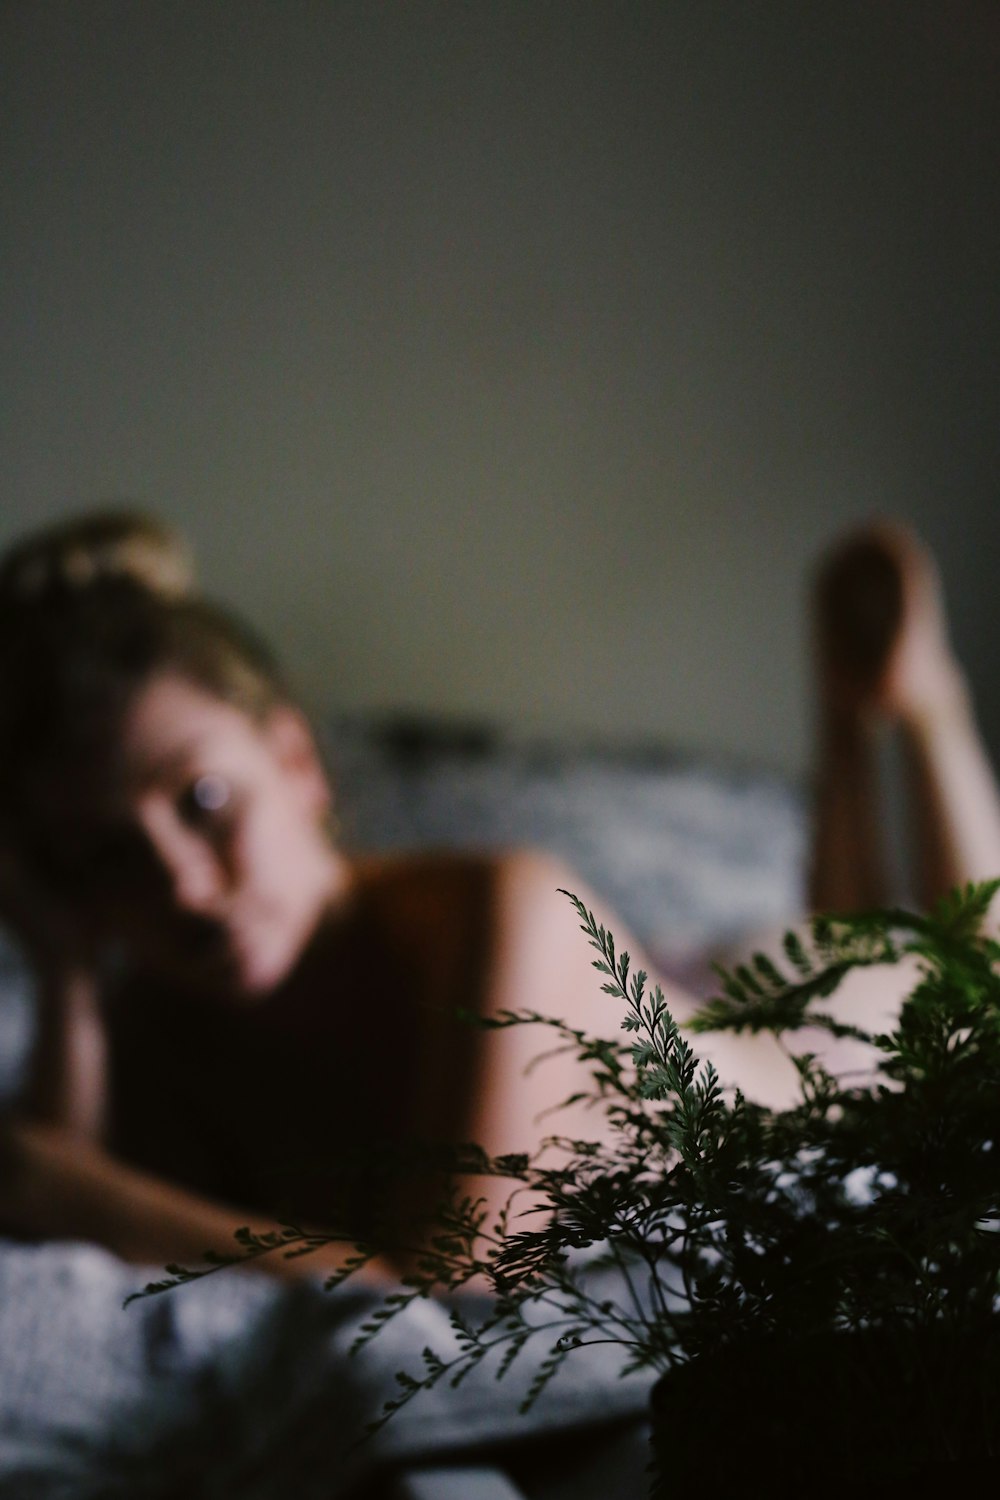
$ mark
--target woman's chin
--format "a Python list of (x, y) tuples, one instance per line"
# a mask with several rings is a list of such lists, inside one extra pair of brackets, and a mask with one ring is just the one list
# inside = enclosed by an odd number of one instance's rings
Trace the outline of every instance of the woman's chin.
[(262, 1002), (287, 980), (295, 968), (299, 955), (297, 946), (276, 944), (271, 949), (261, 948), (255, 951), (234, 954), (223, 978), (223, 986), (233, 999), (251, 1004)]
[(200, 957), (194, 961), (168, 964), (176, 982), (217, 999), (231, 1003), (252, 1005), (261, 1003), (285, 982), (294, 970), (299, 956), (299, 945), (275, 940), (270, 943), (258, 942), (244, 946), (238, 943), (227, 944), (210, 955)]
[(165, 949), (160, 941), (143, 954), (141, 946), (134, 951), (140, 966), (157, 971), (169, 982), (222, 1001), (250, 1005), (262, 1003), (291, 978), (311, 942), (319, 917), (311, 921), (273, 920), (238, 927), (221, 924), (198, 930), (192, 936)]
[(230, 994), (233, 998), (250, 1004), (262, 1002), (292, 979), (322, 929), (327, 903), (318, 903), (305, 920), (276, 923), (266, 930), (258, 930), (243, 943), (237, 935), (228, 948)]

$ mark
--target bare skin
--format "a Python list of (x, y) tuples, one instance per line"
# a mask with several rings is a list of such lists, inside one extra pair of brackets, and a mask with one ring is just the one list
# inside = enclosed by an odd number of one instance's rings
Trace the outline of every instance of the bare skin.
[[(378, 1061), (378, 1017), (413, 1016), (404, 1086), (415, 1080), (401, 1134), (432, 1140), (476, 1140), (492, 1153), (532, 1149), (556, 1125), (538, 1117), (580, 1087), (577, 1066), (564, 1056), (524, 1076), (523, 1068), (550, 1039), (535, 1028), (482, 1032), (453, 1020), (460, 1006), (486, 1015), (519, 1007), (569, 1016), (581, 1026), (600, 1031), (615, 1023), (572, 909), (557, 887), (569, 885), (594, 904), (569, 871), (541, 855), (415, 857), (352, 861), (330, 843), (323, 821), (330, 795), (306, 727), (293, 710), (280, 710), (262, 727), (178, 679), (159, 679), (140, 695), (125, 724), (122, 773), (89, 783), (85, 796), (71, 788), (59, 812), (68, 852), (91, 876), (74, 914), (78, 941), (70, 941), (70, 919), (38, 920), (35, 948), (43, 976), (42, 1030), (29, 1118), (8, 1129), (5, 1210), (8, 1226), (25, 1233), (85, 1235), (131, 1259), (154, 1264), (228, 1246), (235, 1228), (274, 1220), (138, 1170), (116, 1153), (130, 1142), (108, 1140), (110, 1057), (97, 980), (86, 958), (108, 934), (123, 948), (136, 975), (134, 1000), (144, 1005), (143, 974), (185, 999), (190, 1052), (198, 1049), (199, 1014), (227, 1018), (235, 1041), (255, 1031), (280, 1048), (303, 1016), (302, 1048), (329, 1047), (331, 1087), (340, 1070), (352, 1089), (352, 1117), (377, 1119), (386, 1095), (385, 1069)], [(345, 1007), (370, 1017), (370, 1028), (345, 1058), (338, 1053), (337, 1012)], [(271, 1261), (278, 1274), (317, 1274), (322, 1260)], [(508, 1196), (509, 1183), (491, 1180), (475, 1184), (495, 1210)], [(153, 1032), (135, 1063), (151, 1068), (167, 1043)], [(557, 1127), (581, 1135), (594, 1127), (569, 1113)], [(64, 940), (55, 952), (42, 935), (57, 926)], [(302, 1151), (325, 1147), (317, 1127)], [(254, 1137), (244, 1147), (250, 1157), (268, 1145)], [(226, 1094), (212, 1119), (226, 1126)], [(335, 1024), (316, 1031), (318, 1009)], [(331, 1249), (325, 1269), (341, 1258)]]
[[(407, 939), (415, 973), (431, 977), (423, 986), (412, 1131), (426, 1140), (475, 1140), (492, 1154), (534, 1150), (541, 1137), (554, 1131), (585, 1138), (600, 1130), (600, 1118), (580, 1105), (552, 1113), (584, 1080), (572, 1057), (559, 1056), (529, 1067), (553, 1042), (546, 1028), (528, 1026), (483, 1033), (453, 1020), (454, 1010), (478, 993), (482, 1013), (525, 1008), (567, 1017), (591, 1034), (606, 1034), (619, 1024), (619, 1006), (602, 992), (574, 912), (557, 888), (571, 886), (607, 921), (601, 905), (563, 866), (545, 856), (523, 851), (487, 863), (460, 856), (368, 862), (356, 872), (357, 884), (385, 914), (387, 936)], [(11, 1227), (33, 1235), (88, 1237), (137, 1264), (197, 1263), (207, 1247), (226, 1252), (238, 1227), (271, 1228), (275, 1217), (224, 1203), (135, 1168), (64, 1118), (59, 1124), (28, 1120), (12, 1127), (8, 1139), (6, 1215)], [(781, 1104), (795, 1097), (795, 1073), (772, 1039), (719, 1036), (697, 1050), (713, 1058), (723, 1077), (738, 1079), (748, 1092)], [(276, 1255), (255, 1263), (283, 1278), (327, 1274), (341, 1265), (348, 1246), (332, 1245), (312, 1256), (287, 1261)], [(494, 1213), (506, 1203), (513, 1185), (508, 1179), (477, 1178), (467, 1185)], [(475, 974), (465, 933), (486, 916), (490, 958)], [(375, 1012), (392, 997), (382, 992), (376, 962), (364, 1000)], [(693, 998), (668, 985), (668, 999), (682, 1020), (698, 1006)], [(382, 1282), (393, 1277), (393, 1266), (377, 1261), (367, 1274)], [(412, 1196), (404, 1193), (400, 1208), (420, 1217)], [(81, 1071), (93, 1069), (95, 1058), (80, 1049)], [(379, 1082), (374, 1073), (368, 1085), (377, 1108)], [(488, 911), (473, 910), (487, 891)], [(455, 893), (463, 887), (475, 893), (464, 901)], [(424, 1210), (436, 1200), (436, 1189), (422, 1204)]]
[(922, 904), (929, 905), (958, 883), (1000, 875), (1000, 794), (976, 724), (968, 684), (950, 646), (938, 575), (932, 557), (909, 530), (885, 523), (855, 534), (826, 559), (817, 579), (815, 605), (818, 699), (817, 804), (810, 899), (816, 910), (855, 910), (882, 904), (890, 898), (885, 875), (877, 759), (878, 736), (892, 730), (900, 734), (905, 749), (916, 887)]
[[(102, 871), (101, 850), (110, 846), (115, 859), (77, 904), (73, 942), (62, 916), (32, 908), (43, 982), (43, 1031), (29, 1116), (7, 1128), (4, 1176), (7, 1227), (32, 1235), (84, 1235), (137, 1262), (192, 1261), (208, 1246), (226, 1250), (238, 1226), (267, 1227), (275, 1218), (131, 1166), (109, 1146), (109, 1041), (90, 952), (109, 935), (123, 945), (133, 972), (184, 998), (195, 1046), (198, 1013), (233, 1016), (233, 1037), (254, 1033), (279, 1049), (299, 1022), (315, 1029), (317, 1014), (335, 1023), (302, 1033), (303, 1056), (329, 1058), (331, 1079), (349, 1079), (352, 1116), (380, 1124), (387, 1083), (372, 1046), (348, 1047), (338, 1017), (359, 1014), (374, 1035), (384, 1015), (410, 1017), (405, 1052), (393, 1060), (407, 1113), (394, 1127), (419, 1138), (479, 1141), (491, 1154), (530, 1149), (552, 1129), (587, 1137), (600, 1125), (593, 1113), (545, 1114), (581, 1086), (579, 1067), (567, 1055), (525, 1072), (551, 1038), (533, 1026), (483, 1033), (453, 1021), (458, 1006), (488, 1015), (515, 1008), (562, 1016), (588, 1032), (606, 1035), (619, 1021), (560, 886), (578, 893), (641, 963), (631, 937), (574, 874), (547, 856), (523, 852), (491, 857), (448, 855), (358, 861), (333, 846), (324, 827), (330, 793), (307, 728), (295, 710), (281, 708), (262, 726), (177, 678), (159, 678), (131, 706), (122, 746), (125, 772), (55, 808), (60, 838), (75, 816), (67, 846), (88, 872)], [(1000, 873), (1000, 803), (946, 635), (932, 566), (910, 534), (883, 527), (858, 539), (830, 569), (820, 592), (821, 779), (813, 901), (826, 909), (852, 909), (885, 899), (876, 847), (878, 808), (870, 741), (873, 725), (891, 721), (908, 737), (929, 897), (957, 881)], [(796, 1095), (795, 1071), (772, 1038), (698, 1038), (724, 1079), (768, 1103), (784, 1105)], [(872, 970), (835, 998), (838, 1015), (878, 1025), (891, 1021), (901, 976)], [(334, 1246), (320, 1256), (260, 1263), (280, 1276), (318, 1275), (338, 1265), (344, 1252)], [(682, 1022), (698, 1006), (696, 999), (665, 983), (670, 1006)], [(866, 1059), (838, 1051), (825, 1060), (838, 1071), (865, 1066)], [(509, 1183), (477, 1183), (494, 1209), (506, 1198)], [(322, 1150), (326, 1134), (319, 1124), (301, 1146)], [(419, 1183), (401, 1207), (420, 1217)], [(252, 1160), (268, 1143), (261, 1137), (241, 1143)], [(874, 576), (875, 611), (858, 604)]]
[[(602, 993), (574, 912), (557, 887), (580, 885), (557, 861), (527, 851), (488, 861), (466, 856), (418, 857), (351, 865), (344, 910), (333, 917), (339, 972), (344, 975), (351, 954), (365, 972), (364, 1007), (373, 1015), (393, 1009), (401, 981), (418, 1014), (410, 1133), (427, 1140), (475, 1140), (492, 1154), (532, 1150), (548, 1132), (593, 1135), (597, 1118), (580, 1107), (548, 1114), (584, 1081), (572, 1059), (562, 1055), (529, 1070), (528, 1066), (553, 1040), (545, 1029), (531, 1026), (483, 1032), (453, 1019), (459, 1007), (489, 1013), (524, 1008), (571, 1017), (574, 1024), (599, 1034), (619, 1024), (616, 1003)], [(26, 1120), (12, 1127), (7, 1139), (7, 1224), (30, 1234), (81, 1236), (99, 1241), (126, 1259), (149, 1264), (199, 1259), (206, 1248), (227, 1250), (238, 1227), (271, 1228), (275, 1218), (214, 1200), (131, 1166), (92, 1134), (89, 1110), (73, 1119), (73, 1102), (93, 1094), (108, 1062), (100, 1048), (69, 1045), (72, 1067), (62, 1075), (67, 1090), (56, 1120)], [(288, 1261), (276, 1256), (260, 1263), (280, 1276), (316, 1275), (337, 1268), (345, 1251), (333, 1245), (319, 1255)], [(375, 1053), (359, 1051), (354, 1055), (353, 1088), (378, 1110), (384, 1081)], [(373, 927), (354, 916), (362, 907), (374, 917), (388, 951), (407, 953), (407, 969), (381, 965), (369, 947)], [(468, 1185), (495, 1212), (505, 1203), (513, 1185), (506, 1179), (477, 1179)], [(674, 990), (670, 999), (680, 1014), (689, 1014), (695, 1002)], [(72, 1010), (63, 1019), (70, 1034), (81, 1041), (80, 1016)], [(323, 1001), (356, 1003), (356, 992), (341, 997), (327, 985)], [(401, 1207), (419, 1216), (408, 1188)], [(469, 930), (481, 932), (481, 941), (469, 944)], [(580, 893), (592, 906), (596, 899), (585, 888)], [(388, 1276), (391, 1268), (376, 1267), (373, 1274)], [(289, 991), (288, 1004), (303, 1000)]]

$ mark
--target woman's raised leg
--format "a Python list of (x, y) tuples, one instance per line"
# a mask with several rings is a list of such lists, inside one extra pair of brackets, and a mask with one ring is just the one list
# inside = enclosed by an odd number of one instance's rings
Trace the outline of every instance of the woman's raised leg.
[(965, 676), (950, 646), (936, 567), (929, 553), (906, 527), (879, 523), (847, 539), (821, 565), (816, 588), (819, 726), (818, 777), (810, 899), (814, 909), (849, 910), (878, 904), (887, 900), (883, 800), (878, 771), (877, 741), (887, 726), (899, 730), (905, 755), (914, 883), (919, 901), (928, 905), (958, 883), (1000, 876), (1000, 791), (979, 733)]

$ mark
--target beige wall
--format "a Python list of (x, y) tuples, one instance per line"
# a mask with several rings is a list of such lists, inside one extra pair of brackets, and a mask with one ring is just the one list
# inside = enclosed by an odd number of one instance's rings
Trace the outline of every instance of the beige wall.
[(654, 734), (787, 767), (804, 763), (808, 725), (801, 596), (808, 559), (842, 525), (874, 511), (910, 515), (940, 549), (990, 737), (1000, 749), (1000, 694), (991, 654), (999, 481), (1000, 23), (991, 0), (786, 0), (516, 0), (269, 0), (9, 0), (0, 10), (2, 216), (0, 448), (5, 463), (0, 543), (36, 520), (110, 496), (145, 501), (191, 531), (209, 587), (243, 609), (277, 640), (314, 702), (343, 707), (407, 705), (555, 727)]

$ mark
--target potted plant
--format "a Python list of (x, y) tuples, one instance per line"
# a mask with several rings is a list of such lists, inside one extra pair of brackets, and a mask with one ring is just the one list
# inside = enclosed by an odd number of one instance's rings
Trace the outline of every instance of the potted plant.
[[(493, 1224), (473, 1197), (453, 1195), (405, 1283), (361, 1329), (359, 1344), (372, 1338), (413, 1299), (487, 1280), (495, 1293), (487, 1315), (476, 1322), (453, 1313), (460, 1352), (446, 1360), (426, 1350), (420, 1369), (403, 1372), (382, 1420), (426, 1389), (496, 1357), (501, 1375), (516, 1360), (537, 1359), (526, 1405), (535, 1399), (577, 1347), (598, 1340), (621, 1344), (623, 1369), (658, 1372), (652, 1399), (655, 1496), (696, 1484), (702, 1494), (878, 1489), (937, 1471), (952, 1477), (977, 1474), (1000, 1457), (1000, 946), (982, 930), (997, 881), (956, 891), (927, 917), (900, 910), (813, 920), (806, 940), (789, 933), (779, 960), (762, 955), (721, 976), (721, 996), (704, 1007), (693, 1029), (770, 1030), (787, 1041), (807, 1025), (868, 1042), (878, 1059), (875, 1075), (861, 1083), (835, 1079), (809, 1052), (795, 1056), (801, 1096), (791, 1108), (774, 1110), (727, 1093), (675, 1024), (664, 998), (575, 895), (573, 900), (607, 993), (623, 1005), (625, 1039), (590, 1038), (563, 1021), (510, 1013), (491, 1025), (544, 1021), (588, 1065), (593, 1105), (604, 1118), (594, 1141), (558, 1139), (560, 1156), (487, 1158), (471, 1148), (452, 1164), (516, 1179), (509, 1209)], [(891, 1033), (878, 1035), (837, 1022), (818, 1006), (854, 968), (897, 962), (915, 954), (919, 975)], [(244, 1251), (300, 1253), (316, 1240), (288, 1226), (269, 1237), (245, 1237)], [(170, 1285), (193, 1274), (171, 1267)]]

